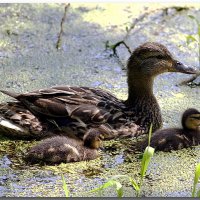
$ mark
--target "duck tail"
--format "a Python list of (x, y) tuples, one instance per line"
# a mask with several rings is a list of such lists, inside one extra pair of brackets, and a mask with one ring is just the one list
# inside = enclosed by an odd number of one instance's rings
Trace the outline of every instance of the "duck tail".
[(0, 90), (0, 92), (1, 92), (16, 99), (18, 99), (19, 94), (15, 92), (12, 92), (4, 90)]

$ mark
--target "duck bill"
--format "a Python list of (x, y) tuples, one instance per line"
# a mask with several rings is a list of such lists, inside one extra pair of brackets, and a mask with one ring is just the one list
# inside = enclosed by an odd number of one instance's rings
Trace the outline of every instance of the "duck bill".
[(180, 61), (175, 61), (175, 63), (173, 67), (174, 71), (174, 72), (178, 72), (188, 74), (200, 74), (200, 72), (197, 68), (188, 66), (183, 64), (184, 63), (178, 62)]

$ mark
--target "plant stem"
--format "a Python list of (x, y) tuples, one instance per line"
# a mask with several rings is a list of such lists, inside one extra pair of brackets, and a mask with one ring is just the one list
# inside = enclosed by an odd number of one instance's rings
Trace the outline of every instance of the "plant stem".
[(195, 186), (194, 184), (192, 192), (192, 197), (195, 197), (196, 188), (196, 184)]
[(139, 189), (136, 195), (136, 197), (140, 197), (141, 192), (141, 188), (143, 184), (143, 176), (141, 176), (140, 180)]

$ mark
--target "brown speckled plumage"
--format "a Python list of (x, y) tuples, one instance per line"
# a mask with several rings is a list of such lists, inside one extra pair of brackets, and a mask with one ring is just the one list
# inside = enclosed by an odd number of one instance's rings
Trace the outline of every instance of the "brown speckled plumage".
[(28, 163), (39, 163), (44, 164), (42, 163), (53, 164), (58, 164), (62, 162), (66, 163), (71, 162), (75, 162), (96, 159), (98, 156), (98, 150), (101, 144), (100, 136), (99, 132), (95, 132), (95, 131), (91, 129), (91, 130), (87, 132), (82, 141), (78, 138), (73, 138), (62, 136), (57, 136), (49, 138), (43, 140), (38, 144), (34, 146), (28, 151), (26, 156), (25, 159)]
[[(2, 90), (2, 92), (16, 99), (21, 102), (21, 106), (32, 112), (37, 119), (39, 124), (45, 124), (44, 128), (35, 135), (43, 137), (43, 136), (61, 129), (65, 133), (70, 132), (81, 138), (82, 138), (89, 128), (95, 128), (99, 131), (101, 131), (105, 138), (111, 138), (123, 136), (135, 136), (143, 133), (147, 133), (150, 125), (152, 122), (154, 131), (158, 129), (162, 126), (162, 119), (160, 109), (157, 101), (153, 93), (153, 83), (156, 76), (165, 72), (179, 72), (191, 74), (198, 72), (194, 69), (186, 66), (175, 60), (167, 49), (167, 48), (160, 44), (148, 42), (135, 49), (129, 59), (127, 64), (128, 88), (128, 99), (124, 101), (118, 99), (110, 93), (99, 89), (87, 87), (81, 87), (59, 86), (35, 91), (22, 94), (18, 94)], [(11, 117), (7, 117), (3, 114), (1, 114), (2, 119), (12, 121)], [(4, 130), (5, 134), (12, 136), (12, 131), (8, 131), (7, 134)], [(32, 133), (32, 129), (30, 126), (30, 136), (35, 137)], [(0, 121), (0, 129), (4, 129), (3, 128)], [(12, 110), (9, 106), (8, 110)]]

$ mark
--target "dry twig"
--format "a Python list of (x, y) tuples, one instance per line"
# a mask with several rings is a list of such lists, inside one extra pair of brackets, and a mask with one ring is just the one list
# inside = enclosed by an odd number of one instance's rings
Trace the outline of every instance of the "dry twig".
[(59, 49), (60, 49), (61, 45), (61, 40), (63, 32), (63, 25), (65, 21), (66, 17), (67, 11), (70, 5), (70, 3), (66, 4), (68, 5), (65, 5), (64, 15), (63, 15), (60, 25), (60, 31), (58, 37), (57, 43), (56, 44), (56, 48)]

